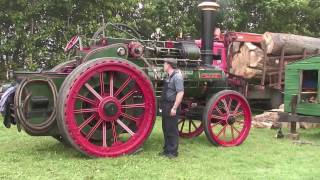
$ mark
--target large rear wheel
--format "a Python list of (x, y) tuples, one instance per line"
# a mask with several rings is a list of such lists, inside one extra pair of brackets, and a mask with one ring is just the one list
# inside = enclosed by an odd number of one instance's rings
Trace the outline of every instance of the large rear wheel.
[(81, 65), (72, 72), (63, 83), (59, 93), (58, 103), (59, 107), (58, 112), (58, 124), (64, 138), (68, 140), (72, 146), (81, 152), (87, 155), (97, 157), (115, 157), (135, 152), (145, 141), (150, 134), (154, 125), (156, 112), (155, 111), (155, 97), (152, 85), (147, 76), (135, 65), (123, 59), (112, 59), (104, 58), (89, 61)]

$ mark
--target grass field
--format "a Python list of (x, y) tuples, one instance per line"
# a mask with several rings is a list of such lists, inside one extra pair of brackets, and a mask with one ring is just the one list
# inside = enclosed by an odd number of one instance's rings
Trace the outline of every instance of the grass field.
[(161, 150), (162, 144), (162, 135), (160, 127), (161, 121), (157, 121), (156, 126), (153, 131), (151, 136), (147, 141), (143, 148), (145, 150), (137, 154), (114, 159), (92, 159), (84, 157), (71, 148), (67, 147), (53, 139), (48, 137), (31, 137), (24, 133), (18, 133), (15, 127), (8, 130), (1, 125), (0, 132), (0, 179), (225, 179), (320, 179), (320, 143), (320, 129), (308, 130), (300, 130), (302, 138), (301, 139), (305, 141), (310, 141), (314, 145), (297, 145), (286, 139), (279, 140), (274, 138), (276, 131), (264, 129), (252, 129), (250, 136), (244, 144), (238, 147), (232, 148), (218, 148), (211, 145), (207, 140), (204, 134), (197, 138), (189, 140), (180, 139), (180, 155), (178, 159), (171, 160), (158, 156), (157, 153)]

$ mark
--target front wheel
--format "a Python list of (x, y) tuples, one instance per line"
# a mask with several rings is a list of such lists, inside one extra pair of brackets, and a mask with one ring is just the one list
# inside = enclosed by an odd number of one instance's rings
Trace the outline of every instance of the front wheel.
[(207, 103), (204, 112), (203, 117), (205, 133), (210, 142), (215, 145), (228, 147), (237, 146), (243, 143), (243, 142), (247, 137), (249, 133), (251, 126), (251, 112), (250, 107), (246, 99), (239, 93), (235, 91), (228, 90), (224, 90), (214, 95)]

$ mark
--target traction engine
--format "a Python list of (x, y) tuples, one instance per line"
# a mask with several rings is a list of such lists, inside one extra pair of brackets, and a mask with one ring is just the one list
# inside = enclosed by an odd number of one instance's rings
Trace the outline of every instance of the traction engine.
[[(73, 37), (66, 46), (65, 51), (76, 50), (76, 55), (70, 60), (60, 64), (49, 71), (35, 72), (14, 72), (16, 84), (16, 90), (12, 97), (12, 103), (7, 103), (18, 129), (24, 131), (33, 136), (51, 136), (56, 139), (70, 145), (78, 151), (86, 155), (96, 157), (116, 157), (135, 152), (148, 138), (153, 128), (158, 110), (158, 102), (163, 86), (163, 80), (166, 75), (163, 71), (164, 60), (175, 59), (178, 63), (178, 67), (184, 77), (185, 83), (185, 96), (181, 106), (181, 112), (178, 126), (181, 138), (192, 138), (198, 136), (204, 131), (208, 139), (213, 145), (229, 147), (240, 145), (248, 136), (251, 125), (251, 111), (247, 101), (242, 94), (232, 90), (228, 87), (227, 75), (221, 67), (214, 65), (217, 58), (213, 51), (213, 32), (215, 21), (215, 13), (220, 6), (212, 0), (205, 0), (198, 5), (201, 10), (202, 26), (202, 41), (197, 44), (195, 40), (161, 41), (158, 32), (154, 33), (154, 40), (143, 40), (137, 31), (123, 24), (113, 24), (109, 23), (102, 26), (89, 41), (89, 47), (83, 47), (84, 38), (80, 36)], [(112, 30), (128, 36), (125, 38), (114, 37), (109, 34)]]

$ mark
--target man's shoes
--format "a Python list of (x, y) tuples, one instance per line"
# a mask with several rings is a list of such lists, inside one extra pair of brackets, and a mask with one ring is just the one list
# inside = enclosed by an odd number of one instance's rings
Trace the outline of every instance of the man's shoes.
[(163, 151), (158, 153), (159, 156), (163, 156), (168, 158), (171, 159), (176, 158), (179, 156), (177, 154), (167, 153)]
[(173, 159), (178, 157), (178, 155), (172, 154), (165, 154), (165, 158), (166, 157), (170, 159)]

